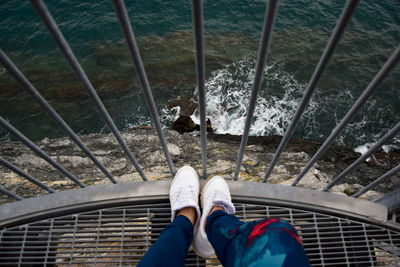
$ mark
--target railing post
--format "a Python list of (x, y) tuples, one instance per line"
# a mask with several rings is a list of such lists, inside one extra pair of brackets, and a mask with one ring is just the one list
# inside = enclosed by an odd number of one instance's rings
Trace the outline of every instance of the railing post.
[(370, 184), (366, 186), (361, 190), (353, 195), (352, 196), (352, 197), (357, 198), (368, 191), (372, 188), (381, 183), (388, 178), (394, 175), (399, 172), (400, 172), (400, 164), (398, 165), (378, 178), (374, 181), (370, 183)]
[(125, 38), (138, 76), (140, 81), (151, 116), (156, 129), (159, 136), (160, 141), (164, 151), (170, 171), (173, 176), (175, 175), (175, 171), (170, 154), (168, 148), (165, 137), (163, 133), (162, 128), (155, 103), (150, 87), (140, 54), (139, 50), (137, 46), (135, 38), (129, 19), (125, 5), (123, 0), (112, 0), (118, 17), (120, 22), (121, 28)]
[(6, 160), (2, 157), (0, 155), (0, 164), (8, 168), (24, 178), (42, 188), (50, 193), (55, 193), (55, 191), (51, 188), (41, 182), (35, 178), (34, 178), (30, 175), (26, 173), (22, 170), (16, 166)]
[(22, 73), (12, 62), (0, 48), (0, 61), (15, 79), (20, 82), (23, 86), (41, 106), (48, 114), (57, 124), (82, 150), (99, 168), (113, 183), (118, 183), (114, 178), (87, 147), (76, 134), (61, 117), (49, 104), (41, 95), (37, 90), (30, 82)]
[(197, 85), (199, 101), (200, 125), (200, 131), (202, 154), (202, 163), (203, 179), (207, 179), (207, 142), (206, 144), (207, 136), (206, 109), (206, 100), (205, 77), (205, 69), (204, 46), (204, 41), (203, 12), (203, 0), (192, 0), (192, 18), (194, 29), (193, 36), (194, 36), (196, 52), (195, 63), (196, 63)]
[(262, 35), (260, 42), (258, 55), (253, 84), (252, 91), (249, 102), (245, 124), (238, 155), (236, 167), (234, 176), (234, 180), (238, 180), (238, 177), (246, 145), (247, 145), (248, 138), (255, 107), (258, 94), (263, 78), (264, 71), (272, 34), (276, 16), (279, 0), (269, 0), (267, 9), (266, 9)]
[(323, 73), (327, 66), (329, 61), (333, 54), (343, 34), (345, 29), (349, 22), (358, 4), (359, 0), (348, 0), (345, 6), (333, 32), (323, 53), (310, 81), (308, 85), (301, 101), (289, 125), (283, 138), (280, 143), (272, 161), (269, 166), (264, 177), (263, 182), (266, 182), (273, 170), (280, 156), (294, 132), (298, 122), (310, 99)]
[(71, 66), (79, 80), (89, 94), (93, 102), (103, 117), (106, 123), (113, 133), (117, 140), (140, 175), (145, 182), (147, 179), (133, 155), (123, 139), (120, 133), (115, 124), (95, 90), (81, 66), (75, 56), (68, 43), (65, 39), (43, 1), (44, 0), (30, 0), (37, 13), (40, 17), (46, 26), (48, 30)]
[(0, 194), (3, 194), (8, 196), (9, 197), (14, 199), (18, 201), (25, 199), (21, 197), (20, 196), (13, 193), (5, 189), (0, 187)]
[(400, 122), (393, 128), (366, 152), (349, 166), (332, 181), (327, 187), (323, 189), (323, 191), (327, 191), (335, 185), (340, 181), (349, 173), (355, 168), (362, 163), (371, 155), (382, 146), (396, 135), (400, 130)]
[(312, 158), (308, 164), (306, 165), (291, 186), (295, 186), (304, 176), (307, 172), (312, 166), (326, 151), (336, 138), (341, 132), (347, 124), (354, 116), (371, 95), (378, 87), (380, 84), (393, 69), (397, 65), (400, 60), (400, 45), (397, 48), (381, 69), (351, 108), (338, 125), (334, 128), (332, 132)]
[(19, 139), (27, 146), (32, 150), (39, 155), (44, 159), (50, 164), (66, 176), (76, 184), (83, 188), (87, 187), (79, 180), (79, 179), (74, 176), (63, 167), (59, 164), (56, 162), (49, 156), (36, 145), (26, 137), (9, 123), (1, 116), (0, 117), (0, 125), (1, 125), (5, 128), (13, 135)]

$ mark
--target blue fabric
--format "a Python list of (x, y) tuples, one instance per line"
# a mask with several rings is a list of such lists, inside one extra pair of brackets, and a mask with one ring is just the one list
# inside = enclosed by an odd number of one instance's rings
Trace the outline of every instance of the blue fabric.
[[(230, 215), (223, 211), (218, 210), (212, 213), (208, 219), (206, 229), (208, 238), (215, 250), (217, 256), (221, 263), (226, 267), (247, 266), (251, 267), (264, 266), (311, 266), (299, 239), (295, 229), (288, 223), (284, 220), (277, 218), (271, 218), (249, 222), (243, 222), (233, 215)], [(184, 266), (187, 252), (193, 239), (193, 227), (189, 220), (184, 216), (177, 216), (173, 222), (166, 226), (165, 230), (161, 234), (156, 242), (148, 251), (138, 266)]]
[(158, 239), (147, 252), (137, 266), (169, 266), (173, 267), (180, 266), (184, 266), (187, 252), (193, 239), (193, 227), (189, 219), (184, 216), (180, 215), (175, 218), (173, 222), (166, 226), (166, 227), (160, 235)]
[(206, 227), (208, 239), (213, 246), (217, 256), (220, 261), (225, 267), (238, 266), (300, 266), (311, 266), (305, 253), (295, 229), (287, 221), (277, 218), (271, 218), (244, 223), (232, 215), (230, 215), (223, 211), (215, 211), (209, 216)]

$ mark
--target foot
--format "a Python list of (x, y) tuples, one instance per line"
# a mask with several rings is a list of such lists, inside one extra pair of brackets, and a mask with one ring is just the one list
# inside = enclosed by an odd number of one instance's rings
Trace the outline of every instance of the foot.
[(202, 191), (201, 201), (203, 210), (202, 216), (200, 222), (197, 233), (195, 236), (194, 245), (194, 249), (197, 253), (199, 255), (203, 257), (209, 257), (214, 256), (215, 252), (212, 246), (207, 237), (206, 231), (206, 227), (207, 219), (212, 210), (214, 211), (216, 208), (214, 207), (222, 207), (224, 211), (230, 214), (235, 214), (235, 209), (231, 201), (231, 197), (229, 188), (223, 177), (215, 176), (207, 182)]
[[(200, 186), (198, 176), (196, 172), (191, 166), (185, 166), (179, 169), (171, 183), (170, 190), (171, 216), (171, 221), (173, 221), (177, 215), (183, 215), (187, 217), (191, 221), (194, 226), (195, 231), (199, 225), (200, 215), (200, 211), (198, 203), (199, 187)], [(191, 209), (189, 208), (193, 208), (195, 212), (195, 217), (191, 216)]]
[(177, 216), (181, 215), (187, 217), (189, 219), (193, 226), (195, 225), (197, 220), (197, 216), (196, 209), (192, 207), (185, 207), (177, 212)]

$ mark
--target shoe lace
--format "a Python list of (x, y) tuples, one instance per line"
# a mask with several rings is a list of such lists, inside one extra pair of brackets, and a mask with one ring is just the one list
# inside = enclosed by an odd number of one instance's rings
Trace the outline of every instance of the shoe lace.
[(177, 191), (176, 195), (175, 195), (177, 200), (181, 199), (183, 200), (191, 198), (193, 198), (194, 192), (195, 191), (193, 186), (189, 185), (184, 185), (186, 186), (181, 186)]
[(219, 191), (215, 191), (211, 196), (211, 199), (214, 200), (221, 200), (228, 201), (228, 199), (225, 194)]

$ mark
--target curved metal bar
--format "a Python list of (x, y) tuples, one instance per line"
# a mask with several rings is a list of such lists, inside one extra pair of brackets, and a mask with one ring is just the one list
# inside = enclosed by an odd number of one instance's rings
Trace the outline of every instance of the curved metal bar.
[(9, 131), (9, 132), (20, 140), (27, 146), (32, 150), (38, 154), (50, 164), (66, 176), (76, 184), (83, 188), (87, 187), (77, 178), (69, 172), (62, 166), (56, 162), (48, 155), (35, 144), (31, 141), (14, 127), (9, 123), (1, 116), (0, 117), (0, 125), (1, 125)]
[(337, 176), (327, 187), (323, 189), (323, 191), (327, 191), (335, 185), (340, 181), (349, 173), (355, 168), (363, 162), (371, 155), (388, 141), (394, 137), (400, 130), (400, 122), (386, 134), (375, 144), (365, 153), (355, 161)]
[(33, 183), (42, 188), (50, 193), (54, 193), (57, 192), (53, 190), (53, 189), (42, 183), (38, 180), (34, 178), (16, 166), (6, 160), (0, 156), (0, 164), (8, 168), (16, 173), (21, 176), (25, 178), (29, 181)]
[(195, 40), (196, 56), (195, 60), (196, 64), (197, 84), (199, 99), (200, 126), (200, 131), (202, 154), (202, 161), (203, 179), (207, 179), (207, 143), (206, 145), (207, 137), (206, 108), (205, 73), (204, 41), (203, 38), (204, 37), (203, 16), (203, 0), (192, 0), (192, 18), (194, 29), (193, 35)]
[(112, 119), (98, 95), (92, 85), (78, 61), (75, 56), (68, 43), (59, 29), (56, 23), (42, 0), (30, 0), (33, 6), (45, 25), (74, 71), (77, 77), (84, 87), (89, 94), (92, 100), (96, 106), (119, 143), (138, 172), (141, 176), (144, 181), (148, 180), (147, 179), (133, 155), (123, 139), (120, 133)]
[(380, 177), (368, 185), (358, 192), (353, 195), (352, 196), (352, 197), (357, 198), (368, 191), (372, 188), (381, 183), (386, 179), (400, 171), (400, 164), (390, 170)]
[[(140, 182), (112, 185), (91, 186), (83, 189), (69, 190), (40, 196), (20, 202), (7, 203), (0, 206), (0, 228), (32, 221), (37, 221), (51, 217), (107, 207), (118, 207), (135, 204), (168, 202), (168, 195), (171, 181), (158, 181)], [(233, 203), (239, 199), (241, 203), (273, 205), (280, 205), (327, 214), (343, 216), (360, 220), (367, 220), (373, 222), (385, 222), (387, 218), (387, 208), (380, 204), (360, 199), (350, 198), (346, 196), (304, 188), (285, 186), (274, 184), (264, 184), (256, 182), (236, 181), (227, 181), (232, 197)], [(206, 182), (202, 179), (200, 183), (203, 187)]]
[(0, 48), (0, 61), (5, 67), (23, 86), (41, 106), (58, 125), (83, 151), (99, 168), (113, 183), (118, 183), (114, 178), (99, 161), (94, 155), (81, 140), (67, 124), (59, 115), (48, 103), (40, 94), (36, 89), (30, 82), (22, 73), (12, 62)]
[(341, 132), (347, 124), (354, 116), (371, 95), (378, 87), (388, 74), (390, 73), (400, 60), (400, 47), (399, 45), (395, 51), (388, 60), (361, 95), (345, 116), (341, 121), (334, 129), (330, 135), (325, 141), (306, 166), (301, 172), (291, 186), (295, 186), (304, 176), (307, 172), (312, 166), (326, 151), (336, 138)]
[(339, 19), (317, 66), (309, 83), (302, 99), (283, 138), (280, 143), (273, 159), (264, 177), (263, 182), (266, 182), (270, 175), (280, 156), (294, 132), (298, 122), (316, 87), (323, 73), (326, 68), (328, 63), (334, 52), (336, 47), (340, 40), (342, 35), (352, 16), (358, 4), (359, 0), (348, 0)]
[(14, 199), (18, 201), (25, 199), (21, 197), (20, 196), (13, 193), (7, 190), (0, 187), (0, 193), (8, 196), (9, 197)]
[(261, 86), (265, 66), (267, 57), (276, 16), (279, 0), (270, 0), (268, 3), (268, 7), (265, 13), (265, 17), (264, 21), (262, 37), (261, 37), (256, 68), (251, 96), (249, 102), (245, 124), (238, 155), (236, 167), (234, 176), (234, 180), (238, 180), (238, 177), (245, 149), (247, 143), (252, 120), (255, 108), (257, 98), (259, 90)]
[(146, 101), (161, 143), (163, 149), (165, 154), (170, 171), (173, 176), (175, 175), (175, 171), (165, 138), (163, 132), (153, 96), (150, 87), (140, 54), (139, 50), (137, 46), (135, 38), (129, 19), (125, 5), (123, 0), (112, 0), (118, 17), (120, 22), (121, 28), (127, 43), (131, 56), (145, 96)]

